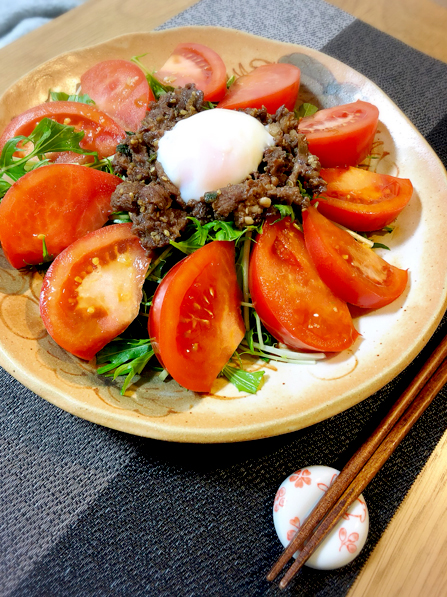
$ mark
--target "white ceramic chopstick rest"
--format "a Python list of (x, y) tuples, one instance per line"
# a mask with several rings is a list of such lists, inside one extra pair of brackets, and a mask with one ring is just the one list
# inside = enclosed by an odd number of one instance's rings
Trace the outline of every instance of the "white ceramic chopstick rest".
[[(297, 471), (285, 479), (277, 491), (273, 507), (273, 518), (276, 532), (282, 544), (286, 547), (312, 510), (339, 474), (338, 470), (330, 467), (317, 465), (304, 468)], [(369, 518), (367, 506), (361, 494), (306, 563), (308, 567), (325, 570), (336, 569), (349, 563), (359, 554), (366, 541), (369, 528)]]

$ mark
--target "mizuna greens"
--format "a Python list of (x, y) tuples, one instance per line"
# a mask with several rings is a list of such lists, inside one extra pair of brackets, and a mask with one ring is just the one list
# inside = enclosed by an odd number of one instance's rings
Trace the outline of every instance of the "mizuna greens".
[[(246, 354), (257, 360), (302, 364), (314, 363), (326, 357), (323, 352), (301, 352), (290, 350), (274, 338), (263, 325), (251, 299), (249, 287), (249, 263), (251, 250), (257, 235), (262, 234), (263, 224), (246, 226), (240, 230), (232, 221), (215, 220), (203, 224), (196, 218), (190, 217), (188, 226), (179, 240), (170, 240), (169, 246), (160, 251), (150, 264), (143, 287), (143, 298), (140, 305), (140, 314), (125, 331), (96, 354), (99, 374), (115, 378), (124, 377), (121, 393), (125, 393), (135, 377), (149, 368), (163, 381), (169, 373), (158, 364), (147, 330), (147, 320), (156, 290), (169, 271), (186, 255), (190, 255), (205, 245), (214, 241), (231, 241), (236, 246), (236, 269), (238, 282), (243, 294), (242, 310), (245, 327), (245, 337), (230, 362), (224, 366), (221, 373), (241, 391), (255, 393), (262, 386), (265, 371), (250, 372), (243, 369), (243, 358)], [(50, 162), (46, 154), (68, 151), (94, 158), (86, 166), (107, 171), (113, 173), (112, 160), (113, 156), (99, 160), (97, 152), (83, 150), (79, 145), (85, 133), (67, 124), (60, 124), (48, 118), (43, 118), (29, 136), (17, 136), (7, 141), (0, 156), (0, 197), (4, 196), (13, 183), (25, 174)], [(302, 232), (301, 210), (291, 205), (276, 203), (272, 207), (277, 211), (277, 218), (273, 223), (289, 218), (295, 228)], [(144, 71), (152, 93), (157, 100), (175, 88), (161, 82), (141, 64), (139, 55), (131, 60)], [(72, 95), (50, 91), (51, 100), (84, 103), (94, 105), (95, 101), (86, 95)], [(314, 105), (305, 103), (295, 113), (295, 117), (309, 119), (318, 110)], [(129, 223), (131, 220), (127, 211), (117, 211), (111, 215), (108, 224)], [(375, 247), (385, 245), (374, 243), (354, 232), (347, 230), (350, 234), (363, 243)], [(121, 141), (116, 147), (117, 152), (131, 157), (128, 145)], [(26, 144), (32, 144), (33, 148), (25, 157), (13, 156)], [(296, 184), (301, 194), (308, 201), (314, 199), (297, 179)], [(205, 202), (210, 203), (216, 200), (217, 192), (209, 192), (204, 195)], [(44, 236), (42, 242), (43, 262), (48, 261), (49, 257)], [(218, 103), (207, 101), (204, 109), (214, 109)], [(234, 81), (234, 76), (227, 81), (227, 88), (231, 88)], [(156, 161), (157, 153), (151, 153), (148, 161)], [(128, 133), (129, 138), (135, 133)]]

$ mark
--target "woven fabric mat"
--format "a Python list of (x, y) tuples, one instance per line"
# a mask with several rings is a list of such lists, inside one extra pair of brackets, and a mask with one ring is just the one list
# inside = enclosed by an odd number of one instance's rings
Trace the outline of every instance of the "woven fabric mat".
[[(415, 373), (422, 359), (433, 346), (434, 338), (411, 366), (381, 391), (350, 410), (310, 428), (284, 436), (240, 444), (220, 445), (178, 445), (130, 436), (78, 419), (42, 400), (1, 370), (0, 535), (0, 594), (16, 596), (102, 596), (119, 595), (170, 597), (178, 596), (235, 597), (290, 595), (339, 597), (346, 594), (411, 485), (447, 427), (446, 390), (441, 393), (364, 493), (370, 511), (370, 533), (366, 546), (354, 562), (334, 573), (305, 569), (285, 592), (265, 581), (265, 573), (282, 551), (272, 523), (272, 506), (276, 490), (286, 476), (301, 467), (322, 463), (340, 469), (355, 449), (364, 440)], [(320, 0), (284, 0), (272, 3), (265, 0), (203, 0), (165, 24), (162, 28), (186, 25), (216, 25), (240, 29), (269, 38), (310, 46), (343, 61), (377, 83), (415, 124), (447, 165), (447, 65), (430, 58)], [(445, 333), (445, 319), (434, 336)]]

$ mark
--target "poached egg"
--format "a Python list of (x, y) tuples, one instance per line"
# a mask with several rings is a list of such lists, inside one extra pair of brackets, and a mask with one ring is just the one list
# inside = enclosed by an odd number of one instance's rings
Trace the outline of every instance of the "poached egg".
[(226, 109), (215, 108), (200, 112), (179, 122), (169, 131), (164, 134), (159, 141), (157, 157), (169, 179), (179, 188), (181, 197), (185, 202), (202, 197), (205, 193), (214, 191), (227, 185), (240, 183), (259, 166), (266, 148), (274, 144), (274, 139), (257, 119), (245, 113)]

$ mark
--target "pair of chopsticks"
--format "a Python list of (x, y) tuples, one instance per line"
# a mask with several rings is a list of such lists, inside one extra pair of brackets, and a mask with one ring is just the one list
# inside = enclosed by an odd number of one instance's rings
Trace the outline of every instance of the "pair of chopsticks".
[(357, 498), (378, 472), (442, 388), (447, 381), (447, 335), (432, 353), (410, 385), (402, 394), (376, 429), (352, 457), (340, 473), (333, 485), (329, 488), (268, 574), (266, 579), (272, 582), (297, 550), (301, 550), (294, 562), (284, 575), (279, 584), (280, 588), (285, 588), (290, 581), (299, 571), (318, 546), (331, 531), (349, 507)]

